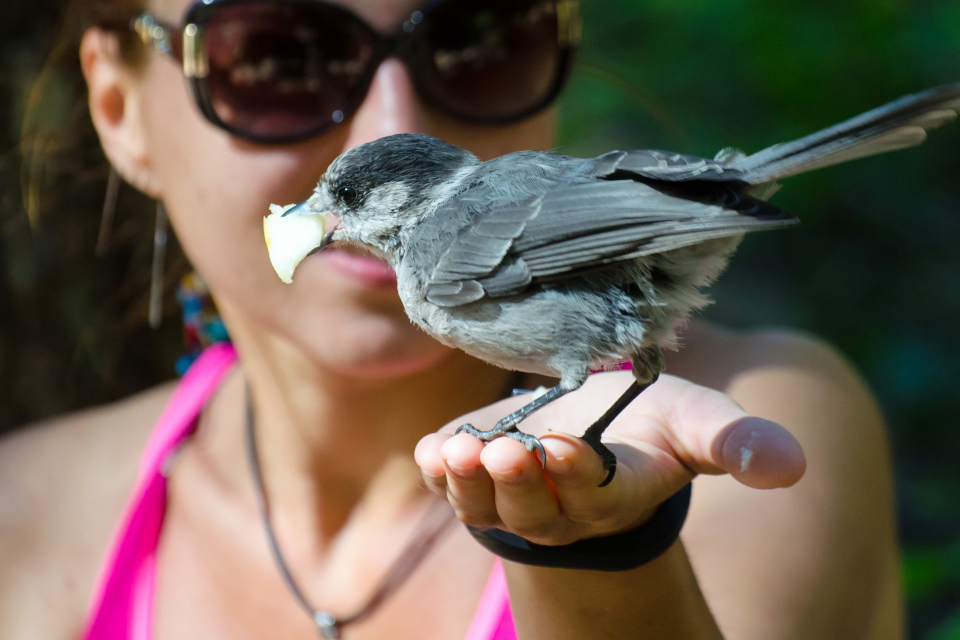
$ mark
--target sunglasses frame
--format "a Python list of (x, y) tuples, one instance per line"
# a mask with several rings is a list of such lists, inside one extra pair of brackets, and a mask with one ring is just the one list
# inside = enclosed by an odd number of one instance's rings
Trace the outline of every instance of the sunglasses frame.
[(337, 125), (355, 113), (365, 98), (377, 69), (385, 59), (395, 56), (406, 64), (418, 96), (431, 108), (463, 122), (490, 125), (505, 124), (520, 121), (540, 111), (555, 101), (563, 89), (570, 75), (581, 36), (581, 25), (578, 0), (551, 0), (555, 6), (558, 26), (558, 66), (549, 91), (538, 102), (518, 112), (505, 115), (483, 116), (458, 113), (430, 92), (412, 59), (411, 46), (417, 28), (436, 8), (452, 0), (436, 0), (411, 14), (401, 30), (385, 35), (375, 30), (364, 20), (346, 8), (319, 0), (270, 0), (271, 4), (324, 6), (325, 10), (342, 13), (346, 18), (366, 30), (373, 47), (370, 63), (358, 85), (366, 89), (346, 96), (344, 104), (327, 120), (310, 129), (291, 134), (259, 134), (239, 129), (223, 121), (215, 110), (207, 79), (209, 69), (205, 30), (211, 16), (221, 7), (251, 4), (265, 4), (268, 0), (199, 0), (186, 9), (182, 29), (160, 21), (148, 13), (141, 14), (129, 24), (145, 45), (153, 47), (158, 53), (173, 58), (182, 65), (182, 71), (190, 86), (196, 103), (204, 117), (215, 126), (239, 138), (257, 143), (274, 144), (292, 143), (315, 137)]

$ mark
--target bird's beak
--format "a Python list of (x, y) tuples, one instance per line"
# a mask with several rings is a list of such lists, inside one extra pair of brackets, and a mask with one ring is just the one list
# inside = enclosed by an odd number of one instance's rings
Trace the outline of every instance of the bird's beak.
[(317, 251), (323, 250), (334, 241), (333, 237), (336, 230), (338, 230), (338, 226), (335, 225), (331, 230), (324, 234), (318, 247), (317, 246)]
[(315, 213), (308, 205), (309, 200), (306, 200), (298, 204), (286, 208), (280, 213), (280, 217), (284, 217), (298, 215), (311, 214)]

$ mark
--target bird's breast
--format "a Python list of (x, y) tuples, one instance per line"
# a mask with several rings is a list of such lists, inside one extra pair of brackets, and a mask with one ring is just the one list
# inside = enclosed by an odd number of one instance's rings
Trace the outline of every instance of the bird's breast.
[[(588, 369), (621, 359), (644, 344), (647, 334), (647, 321), (632, 299), (623, 292), (585, 289), (563, 286), (532, 289), (520, 295), (498, 298), (485, 297), (469, 304), (447, 307), (435, 305), (426, 299), (426, 285), (414, 274), (402, 268), (398, 270), (398, 291), (410, 320), (443, 343), (500, 367), (561, 377), (566, 374), (585, 375)], [(624, 298), (619, 303), (614, 297)]]

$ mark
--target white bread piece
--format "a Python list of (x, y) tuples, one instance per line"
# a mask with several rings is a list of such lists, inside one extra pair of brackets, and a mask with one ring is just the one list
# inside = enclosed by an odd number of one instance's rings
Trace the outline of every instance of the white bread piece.
[(263, 219), (265, 239), (271, 264), (282, 281), (288, 284), (292, 282), (294, 271), (301, 261), (319, 246), (323, 237), (326, 217), (323, 213), (283, 216), (283, 213), (296, 205), (292, 204), (283, 206), (270, 204), (271, 214)]

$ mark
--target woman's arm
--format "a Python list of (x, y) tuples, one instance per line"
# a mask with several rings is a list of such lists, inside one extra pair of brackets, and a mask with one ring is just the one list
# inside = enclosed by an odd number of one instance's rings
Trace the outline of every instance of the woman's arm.
[(722, 636), (700, 590), (682, 544), (678, 541), (665, 554), (638, 569), (613, 573), (539, 568), (504, 562), (514, 619), (520, 638), (554, 638), (558, 640), (577, 640), (585, 638), (609, 639), (622, 638), (718, 639)]
[(166, 385), (115, 404), (64, 416), (43, 424), (27, 427), (0, 440), (0, 639), (9, 640), (76, 638), (81, 634), (93, 586), (106, 549), (135, 481), (141, 451), (156, 418), (173, 389)]
[[(885, 614), (896, 638), (898, 630), (895, 547), (891, 532), (889, 466), (880, 418), (859, 381), (831, 351), (808, 339), (770, 334), (718, 341), (709, 352), (699, 348), (699, 363), (750, 412), (779, 422), (796, 435), (812, 457), (806, 478), (789, 489), (765, 493), (755, 488), (790, 487), (803, 473), (803, 456), (794, 438), (775, 423), (748, 418), (728, 397), (668, 376), (641, 396), (608, 431), (620, 461), (614, 484), (597, 490), (595, 476), (604, 474), (589, 449), (578, 454), (574, 440), (545, 437), (548, 454), (547, 476), (556, 488), (555, 494), (532, 458), (506, 438), (479, 448), (468, 439), (437, 435), (422, 440), (417, 456), (432, 487), (445, 492), (465, 522), (508, 529), (537, 542), (557, 544), (632, 528), (695, 474), (730, 474), (694, 481), (693, 504), (683, 538), (698, 579), (694, 579), (681, 544), (649, 565), (616, 575), (508, 565), (512, 604), (521, 638), (624, 637), (718, 637), (717, 626), (730, 638), (870, 638)], [(558, 401), (525, 423), (525, 430), (548, 424), (558, 430), (581, 428), (606, 407), (629, 380), (627, 376), (597, 376), (568, 402)], [(573, 471), (559, 476), (557, 457), (572, 461)], [(485, 410), (491, 422), (505, 412), (500, 404)], [(880, 606), (889, 599), (894, 613)]]

